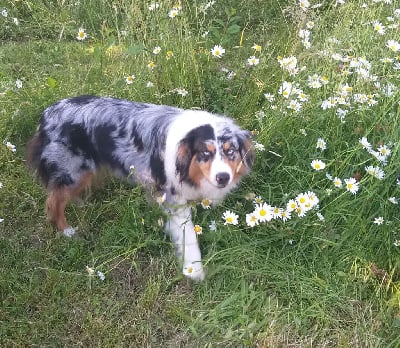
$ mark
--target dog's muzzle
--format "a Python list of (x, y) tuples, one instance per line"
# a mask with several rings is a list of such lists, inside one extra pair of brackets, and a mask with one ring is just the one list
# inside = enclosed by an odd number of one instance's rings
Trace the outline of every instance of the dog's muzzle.
[(219, 188), (223, 188), (224, 187), (229, 183), (230, 179), (230, 174), (225, 172), (221, 172), (221, 173), (216, 174), (216, 181)]

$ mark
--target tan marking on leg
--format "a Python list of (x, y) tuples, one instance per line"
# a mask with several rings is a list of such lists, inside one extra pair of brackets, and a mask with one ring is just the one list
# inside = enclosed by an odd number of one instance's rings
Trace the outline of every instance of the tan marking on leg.
[(65, 209), (69, 201), (78, 197), (81, 192), (91, 184), (94, 174), (90, 172), (83, 175), (78, 185), (74, 187), (63, 187), (54, 189), (49, 192), (46, 202), (46, 210), (49, 221), (57, 226), (58, 229), (63, 230), (70, 226), (67, 222), (65, 215)]
[(63, 230), (69, 226), (66, 220), (64, 211), (67, 204), (70, 199), (68, 189), (64, 188), (58, 188), (60, 189), (55, 189), (50, 192), (46, 201), (46, 207), (48, 219), (50, 222), (56, 225), (58, 229)]

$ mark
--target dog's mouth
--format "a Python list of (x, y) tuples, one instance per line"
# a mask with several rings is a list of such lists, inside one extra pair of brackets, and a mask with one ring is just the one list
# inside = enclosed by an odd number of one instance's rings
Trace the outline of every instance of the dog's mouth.
[(220, 189), (226, 188), (225, 187), (229, 184), (228, 183), (224, 184), (219, 184), (217, 183), (216, 187)]

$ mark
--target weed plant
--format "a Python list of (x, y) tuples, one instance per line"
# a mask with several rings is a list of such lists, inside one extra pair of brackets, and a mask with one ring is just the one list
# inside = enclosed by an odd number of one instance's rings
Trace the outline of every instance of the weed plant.
[[(0, 198), (0, 344), (4, 347), (46, 346), (162, 347), (398, 347), (400, 323), (399, 141), (400, 5), (391, 0), (304, 0), (166, 1), (44, 0), (0, 0)], [(207, 270), (207, 280), (195, 285), (181, 276), (171, 243), (161, 230), (165, 219), (159, 207), (148, 202), (142, 188), (111, 180), (91, 192), (83, 207), (72, 205), (66, 210), (72, 225), (78, 227), (78, 237), (68, 240), (47, 224), (43, 211), (45, 192), (25, 168), (25, 145), (34, 132), (42, 110), (59, 99), (82, 94), (96, 94), (228, 114), (253, 133), (257, 157), (253, 171), (222, 205), (209, 210), (210, 202), (193, 203), (193, 214)]]

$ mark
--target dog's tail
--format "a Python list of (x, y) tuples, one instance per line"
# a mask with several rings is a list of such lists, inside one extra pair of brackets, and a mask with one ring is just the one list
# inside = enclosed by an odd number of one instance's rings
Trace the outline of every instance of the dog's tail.
[(34, 174), (45, 184), (47, 184), (46, 175), (44, 169), (41, 164), (42, 160), (42, 155), (46, 142), (45, 137), (39, 126), (36, 132), (32, 139), (28, 142), (27, 147), (26, 162), (28, 167), (30, 171)]

